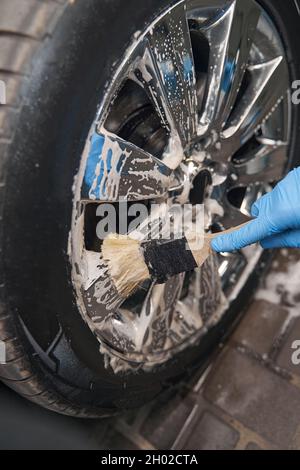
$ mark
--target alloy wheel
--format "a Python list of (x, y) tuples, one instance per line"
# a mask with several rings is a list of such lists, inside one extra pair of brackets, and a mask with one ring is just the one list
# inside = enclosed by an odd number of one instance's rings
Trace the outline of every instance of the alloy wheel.
[(96, 225), (106, 202), (115, 204), (118, 211), (122, 211), (122, 204), (159, 202), (166, 204), (174, 202), (198, 204), (204, 201), (206, 230), (221, 230), (248, 220), (251, 206), (258, 197), (271, 189), (273, 184), (282, 177), (287, 166), (290, 123), (289, 72), (282, 42), (274, 24), (262, 7), (253, 0), (217, 1), (189, 0), (179, 2), (165, 11), (143, 32), (137, 34), (114, 75), (90, 132), (74, 187), (74, 208), (69, 250), (72, 264), (73, 280), (81, 313), (100, 342), (102, 352), (115, 371), (143, 368), (148, 369), (166, 361), (188, 345), (195, 344), (210, 327), (218, 322), (232, 300), (236, 297), (261, 256), (261, 248), (254, 246), (236, 253), (210, 257), (202, 268), (191, 273), (174, 277), (161, 286), (147, 281), (136, 293), (114, 308), (110, 300), (117, 296), (101, 254), (101, 242), (96, 236)]

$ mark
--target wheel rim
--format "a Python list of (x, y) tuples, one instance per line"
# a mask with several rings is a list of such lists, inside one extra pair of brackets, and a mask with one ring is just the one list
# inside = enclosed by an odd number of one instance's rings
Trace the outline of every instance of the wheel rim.
[(102, 351), (115, 371), (137, 368), (149, 368), (166, 361), (180, 350), (195, 342), (219, 319), (240, 290), (261, 255), (261, 248), (252, 247), (234, 254), (211, 257), (200, 270), (173, 278), (163, 285), (145, 284), (131, 298), (112, 309), (111, 300), (116, 294), (105, 264), (100, 256), (101, 244), (95, 237), (96, 209), (107, 202), (129, 204), (136, 201), (157, 202), (197, 202), (204, 173), (210, 182), (205, 194), (206, 228), (221, 229), (249, 220), (251, 204), (283, 176), (287, 163), (291, 115), (289, 93), (289, 72), (282, 43), (274, 25), (261, 6), (252, 0), (238, 0), (221, 3), (201, 0), (180, 1), (156, 19), (145, 32), (135, 39), (115, 74), (100, 108), (85, 148), (75, 186), (74, 210), (69, 250), (72, 264), (72, 275), (81, 314), (100, 341)]

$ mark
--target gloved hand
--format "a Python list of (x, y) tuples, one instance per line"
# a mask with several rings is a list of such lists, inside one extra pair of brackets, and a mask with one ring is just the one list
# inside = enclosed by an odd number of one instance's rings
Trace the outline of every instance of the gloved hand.
[(300, 247), (300, 167), (290, 172), (271, 192), (264, 195), (252, 206), (251, 213), (254, 218), (250, 223), (238, 230), (228, 234), (220, 235), (213, 239), (211, 245), (214, 250), (218, 252), (228, 252), (240, 249), (256, 242), (260, 242), (263, 248), (295, 247), (296, 248)]

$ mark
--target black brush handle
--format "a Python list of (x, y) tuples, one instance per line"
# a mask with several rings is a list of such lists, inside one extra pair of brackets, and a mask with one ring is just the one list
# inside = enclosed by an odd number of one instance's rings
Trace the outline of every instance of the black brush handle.
[(171, 240), (155, 240), (141, 244), (144, 254), (144, 259), (152, 278), (156, 280), (156, 282), (161, 284), (166, 282), (170, 277), (184, 272), (191, 271), (197, 267), (197, 264), (192, 252), (188, 247), (188, 243), (186, 238)]

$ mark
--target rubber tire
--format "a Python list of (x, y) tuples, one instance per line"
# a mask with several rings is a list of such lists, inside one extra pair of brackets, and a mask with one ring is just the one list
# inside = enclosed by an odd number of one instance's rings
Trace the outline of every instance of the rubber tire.
[[(116, 375), (104, 366), (98, 342), (78, 313), (70, 275), (70, 268), (67, 251), (72, 209), (72, 187), (88, 132), (111, 76), (126, 50), (135, 32), (144, 28), (165, 8), (171, 4), (170, 0), (131, 0), (125, 4), (120, 0), (78, 0), (72, 4), (61, 0), (41, 2), (26, 0), (27, 9), (15, 22), (14, 0), (2, 0), (0, 7), (0, 45), (12, 44), (1, 49), (0, 76), (7, 83), (9, 103), (0, 109), (3, 123), (0, 136), (1, 162), (0, 204), (3, 222), (0, 229), (1, 269), (0, 339), (6, 343), (8, 363), (0, 366), (0, 378), (9, 386), (27, 398), (49, 409), (72, 416), (87, 417), (105, 416), (122, 409), (141, 405), (192, 373), (195, 368), (204, 367), (217, 344), (229, 332), (240, 317), (255, 288), (269, 254), (265, 255), (238, 298), (219, 324), (206, 335), (200, 345), (186, 350), (152, 373), (139, 372), (133, 375)], [(288, 9), (284, 1), (261, 1), (279, 26), (287, 50), (292, 80), (299, 76), (300, 52), (297, 41), (299, 15), (293, 2)], [(290, 152), (292, 163), (296, 164), (295, 150), (300, 144), (299, 109), (293, 106), (294, 129)], [(38, 4), (50, 9), (38, 16), (36, 9)]]

